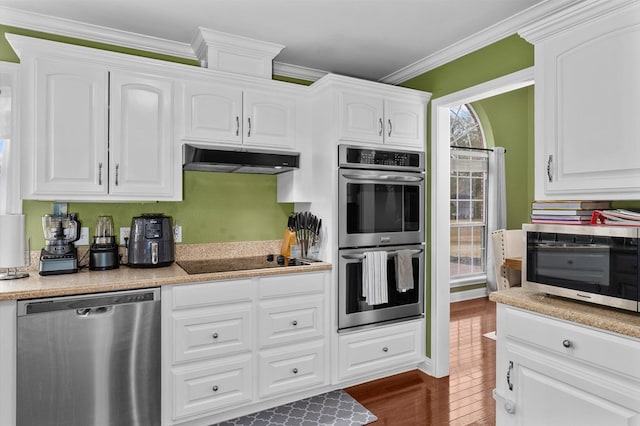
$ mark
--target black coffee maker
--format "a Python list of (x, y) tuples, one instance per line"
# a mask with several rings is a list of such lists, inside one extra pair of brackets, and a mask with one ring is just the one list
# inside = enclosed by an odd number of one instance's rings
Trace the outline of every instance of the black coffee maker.
[(96, 231), (90, 248), (89, 259), (89, 270), (106, 270), (115, 269), (119, 267), (120, 262), (118, 246), (115, 240), (113, 220), (111, 216), (99, 216), (97, 220)]

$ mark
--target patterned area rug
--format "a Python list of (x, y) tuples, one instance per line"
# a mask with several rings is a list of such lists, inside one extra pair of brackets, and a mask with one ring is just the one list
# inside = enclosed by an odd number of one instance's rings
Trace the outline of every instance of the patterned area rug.
[(377, 420), (377, 417), (360, 404), (348, 394), (341, 389), (323, 394), (245, 416), (220, 423), (212, 426), (316, 426), (320, 425), (333, 426), (358, 426), (365, 425)]

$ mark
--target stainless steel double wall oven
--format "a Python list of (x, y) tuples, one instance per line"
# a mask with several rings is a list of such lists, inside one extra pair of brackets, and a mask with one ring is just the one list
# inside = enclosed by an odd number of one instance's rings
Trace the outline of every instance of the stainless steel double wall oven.
[[(338, 230), (339, 253), (338, 268), (338, 301), (339, 311), (338, 326), (340, 330), (419, 317), (424, 314), (425, 240), (425, 176), (424, 153), (419, 152), (376, 149), (339, 145)], [(366, 252), (387, 251), (387, 283), (388, 303), (371, 305), (367, 303), (362, 290), (363, 261)], [(410, 254), (414, 287), (408, 290), (398, 290), (395, 257), (400, 250)]]

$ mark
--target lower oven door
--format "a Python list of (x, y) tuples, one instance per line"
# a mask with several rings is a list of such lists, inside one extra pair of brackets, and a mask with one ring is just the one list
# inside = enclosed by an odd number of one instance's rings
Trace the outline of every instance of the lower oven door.
[[(342, 330), (353, 327), (371, 325), (384, 322), (415, 318), (424, 314), (424, 296), (425, 258), (424, 245), (418, 244), (378, 248), (356, 249), (347, 249), (339, 250), (339, 271), (338, 306), (339, 310), (338, 321), (338, 329)], [(386, 281), (388, 297), (388, 303), (373, 305), (368, 304), (363, 294), (363, 265), (364, 253), (374, 251), (387, 251), (387, 274)], [(413, 288), (408, 290), (397, 290), (396, 256), (399, 250), (409, 250), (411, 261), (413, 277)]]

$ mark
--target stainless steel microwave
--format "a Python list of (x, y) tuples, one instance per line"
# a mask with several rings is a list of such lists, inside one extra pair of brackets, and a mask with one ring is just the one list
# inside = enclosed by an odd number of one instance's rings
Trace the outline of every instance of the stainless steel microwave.
[(640, 231), (639, 227), (623, 226), (591, 226), (536, 224), (524, 224), (523, 228), (525, 248), (522, 265), (522, 286), (546, 293), (569, 298), (637, 312), (640, 312), (640, 273), (638, 268), (640, 257), (638, 245), (640, 238)]

